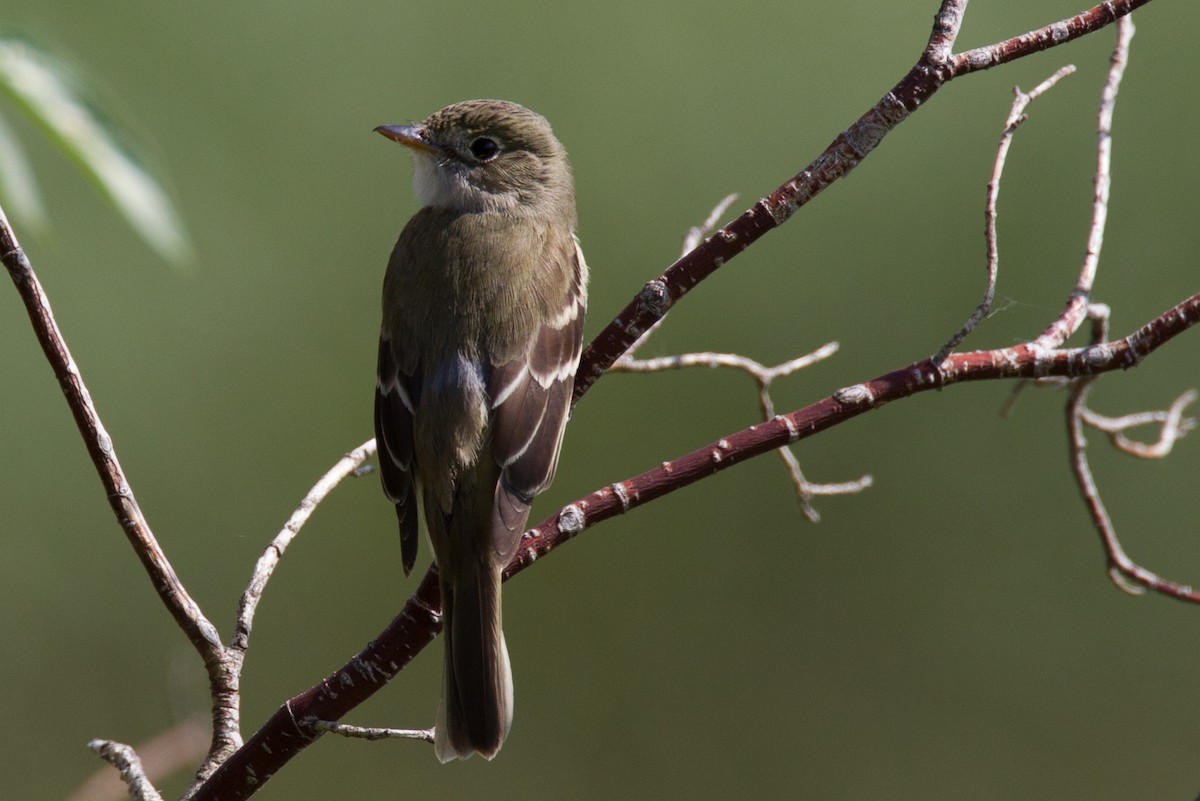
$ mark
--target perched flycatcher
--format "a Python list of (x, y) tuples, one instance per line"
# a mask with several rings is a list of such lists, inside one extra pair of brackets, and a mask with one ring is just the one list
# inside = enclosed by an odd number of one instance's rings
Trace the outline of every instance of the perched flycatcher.
[(500, 573), (514, 555), (525, 528), (532, 498), (548, 486), (554, 475), (580, 356), (588, 270), (575, 238), (576, 214), (572, 174), (566, 153), (544, 118), (510, 101), (478, 100), (451, 105), (413, 126), (380, 126), (376, 131), (408, 148), (414, 156), (414, 189), (422, 208), (407, 222), (392, 252), (385, 278), (375, 411), (375, 425), (383, 487), (399, 518), (403, 564), (406, 575), (415, 563), (420, 518), (429, 535), (440, 575), (445, 649), (444, 684), (436, 726), (435, 751), (442, 762), (479, 753), (489, 760), (498, 752), (509, 730), (513, 712), (513, 685), (502, 627)]

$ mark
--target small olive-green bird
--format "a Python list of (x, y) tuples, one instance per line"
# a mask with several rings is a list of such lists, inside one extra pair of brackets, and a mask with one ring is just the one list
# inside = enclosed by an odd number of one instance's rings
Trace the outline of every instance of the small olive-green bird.
[(477, 100), (450, 105), (413, 126), (381, 126), (375, 130), (408, 148), (414, 156), (413, 186), (422, 208), (407, 222), (392, 252), (385, 276), (374, 423), (383, 487), (398, 514), (405, 574), (414, 566), (420, 529), (428, 530), (440, 576), (445, 650), (444, 683), (436, 725), (435, 752), (442, 762), (479, 753), (490, 760), (499, 750), (511, 726), (513, 687), (501, 616), (501, 571), (513, 557), (525, 528), (532, 499), (549, 485), (555, 472), (581, 351), (588, 271), (575, 235), (577, 221), (572, 174), (567, 155), (544, 118), (519, 105), (499, 100)]

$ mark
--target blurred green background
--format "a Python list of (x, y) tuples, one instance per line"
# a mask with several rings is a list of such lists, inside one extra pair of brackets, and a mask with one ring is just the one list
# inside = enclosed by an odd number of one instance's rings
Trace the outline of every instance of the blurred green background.
[[(167, 178), (198, 255), (190, 272), (168, 269), (28, 123), (14, 119), (40, 179), (53, 230), (24, 240), (148, 518), (184, 581), (226, 637), (252, 563), (310, 485), (339, 455), (369, 437), (380, 282), (393, 237), (414, 209), (408, 155), (370, 129), (419, 118), (450, 102), (484, 95), (517, 100), (548, 116), (573, 157), (583, 241), (593, 273), (588, 331), (595, 334), (647, 279), (674, 260), (682, 234), (730, 191), (741, 210), (796, 172), (900, 77), (921, 52), (937, 2), (615, 3), (96, 3), (7, 0), (0, 21), (24, 29), (85, 72)], [(820, 526), (803, 521), (778, 459), (766, 456), (596, 528), (506, 586), (506, 626), (517, 685), (516, 725), (500, 758), (439, 767), (427, 745), (322, 739), (274, 778), (259, 798), (654, 798), (1189, 799), (1198, 792), (1200, 610), (1155, 596), (1132, 598), (1115, 590), (1067, 467), (1062, 392), (1029, 390), (1002, 420), (1009, 385), (994, 382), (929, 393), (855, 420), (797, 449), (812, 480), (876, 479), (865, 495), (819, 500)], [(982, 291), (984, 189), (1013, 83), (1028, 88), (1068, 61), (1080, 71), (1034, 105), (1012, 151), (1000, 202), (1001, 264), (998, 311), (967, 344), (1000, 347), (1040, 333), (1074, 283), (1089, 216), (1095, 104), (1115, 32), (1111, 31), (947, 86), (851, 175), (688, 297), (644, 354), (719, 348), (773, 363), (837, 339), (838, 357), (778, 385), (777, 406), (788, 410), (931, 353), (963, 321)], [(123, 539), (14, 291), (0, 291), (0, 650), (8, 674), (0, 769), (6, 799), (62, 799), (101, 764), (83, 746), (93, 736), (140, 742), (207, 704), (203, 673)], [(1196, 35), (1200, 6), (1159, 1), (1142, 11), (1116, 118), (1114, 194), (1096, 298), (1111, 304), (1120, 335), (1197, 290)], [(244, 729), (251, 732), (284, 700), (327, 674), (383, 627), (415, 584), (402, 578), (394, 517), (372, 476), (339, 488), (289, 551), (261, 606), (244, 679)], [(754, 390), (743, 376), (708, 371), (605, 378), (577, 409), (555, 485), (534, 508), (537, 520), (567, 501), (755, 422)], [(1200, 436), (1185, 440), (1165, 463), (1118, 457), (1093, 435), (1093, 466), (1129, 553), (1151, 568), (1184, 582), (1200, 576), (1196, 497)], [(1098, 382), (1092, 404), (1110, 415), (1162, 406), (1200, 380), (1197, 332), (1189, 332), (1135, 371)], [(366, 725), (429, 725), (435, 709), (442, 653), (436, 646), (349, 720)], [(1009, 0), (971, 3), (959, 49), (1010, 36), (1082, 9), (1085, 0)]]

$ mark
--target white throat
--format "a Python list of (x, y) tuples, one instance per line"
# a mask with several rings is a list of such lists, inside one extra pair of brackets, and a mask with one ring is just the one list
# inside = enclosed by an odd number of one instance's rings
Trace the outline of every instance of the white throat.
[(422, 206), (469, 212), (496, 211), (511, 209), (517, 205), (519, 199), (515, 193), (507, 194), (491, 193), (469, 184), (461, 173), (448, 166), (440, 166), (435, 155), (415, 151), (413, 181), (415, 195)]

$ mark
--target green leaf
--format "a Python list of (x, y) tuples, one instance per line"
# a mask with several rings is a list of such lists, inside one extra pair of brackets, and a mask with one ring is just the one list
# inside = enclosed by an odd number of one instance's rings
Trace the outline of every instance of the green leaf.
[(192, 250), (182, 224), (165, 190), (148, 169), (121, 145), (118, 132), (99, 112), (83, 82), (65, 63), (24, 37), (0, 33), (0, 90), (45, 131), (49, 138), (77, 164), (148, 245), (173, 264), (182, 265), (190, 261)]
[(6, 209), (11, 210), (13, 217), (39, 234), (47, 230), (47, 218), (31, 168), (18, 139), (4, 117), (0, 114), (0, 201)]

